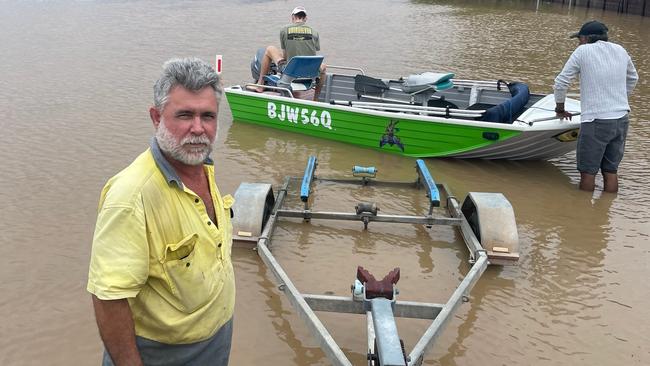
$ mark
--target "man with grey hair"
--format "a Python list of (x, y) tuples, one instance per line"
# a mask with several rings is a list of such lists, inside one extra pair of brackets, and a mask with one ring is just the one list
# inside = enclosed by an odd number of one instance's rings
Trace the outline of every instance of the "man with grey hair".
[(576, 76), (580, 76), (581, 124), (577, 146), (577, 167), (581, 175), (579, 189), (593, 192), (595, 188), (595, 178), (599, 170), (602, 172), (605, 192), (618, 192), (618, 167), (623, 157), (629, 122), (628, 116), (630, 109), (628, 98), (637, 83), (638, 75), (630, 56), (622, 46), (608, 41), (608, 28), (602, 23), (594, 20), (584, 24), (579, 31), (570, 37), (579, 39), (579, 45), (569, 58), (560, 74), (555, 79), (554, 92), (556, 104), (555, 112), (561, 119), (573, 117), (565, 110), (564, 105), (569, 85)]
[(231, 261), (232, 230), (231, 221), (233, 198), (229, 195), (222, 197), (216, 185), (213, 163), (209, 156), (216, 136), (218, 104), (223, 92), (219, 77), (208, 63), (195, 58), (168, 60), (163, 67), (163, 74), (154, 86), (154, 104), (149, 111), (156, 132), (148, 148), (127, 167), (109, 180), (101, 193), (91, 255), (87, 290), (91, 293), (99, 332), (105, 347), (102, 365), (227, 365), (230, 351), (235, 295), (234, 273)]

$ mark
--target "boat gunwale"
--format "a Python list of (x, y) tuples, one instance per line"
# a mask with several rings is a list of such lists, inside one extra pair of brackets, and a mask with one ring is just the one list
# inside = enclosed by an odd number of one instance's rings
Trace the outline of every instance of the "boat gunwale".
[(338, 105), (325, 102), (317, 101), (273, 95), (244, 90), (241, 85), (233, 85), (223, 89), (228, 94), (237, 94), (254, 98), (265, 100), (288, 101), (294, 103), (314, 106), (323, 109), (333, 109), (345, 112), (352, 112), (381, 117), (406, 119), (415, 122), (439, 123), (481, 128), (492, 128), (517, 131), (522, 133), (531, 132), (555, 130), (560, 131), (573, 129), (580, 127), (580, 122), (572, 121), (563, 121), (559, 123), (549, 120), (553, 123), (545, 123), (541, 122), (531, 125), (523, 121), (518, 121), (510, 124), (454, 118), (439, 118), (415, 114), (399, 113), (379, 111), (363, 108), (359, 108), (352, 106)]

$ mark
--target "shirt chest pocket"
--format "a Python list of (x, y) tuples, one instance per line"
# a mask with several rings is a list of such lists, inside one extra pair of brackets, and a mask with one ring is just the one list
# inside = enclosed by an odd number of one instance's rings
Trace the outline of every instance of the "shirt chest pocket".
[(167, 244), (165, 250), (165, 254), (162, 260), (162, 264), (166, 279), (175, 301), (171, 302), (181, 311), (190, 313), (204, 305), (217, 296), (223, 287), (223, 280), (217, 275), (223, 265), (214, 256), (209, 254), (208, 248), (203, 248), (199, 246), (197, 234), (191, 234), (177, 243)]

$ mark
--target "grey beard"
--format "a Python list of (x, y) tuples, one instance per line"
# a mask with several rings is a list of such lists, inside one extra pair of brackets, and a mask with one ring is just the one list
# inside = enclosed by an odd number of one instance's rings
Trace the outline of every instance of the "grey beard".
[[(162, 120), (161, 121), (155, 135), (156, 139), (161, 150), (166, 153), (172, 158), (184, 164), (193, 166), (200, 165), (206, 160), (212, 151), (213, 147), (208, 137), (204, 134), (200, 136), (191, 135), (184, 138), (179, 142), (177, 140), (169, 131)], [(198, 151), (186, 151), (184, 145), (190, 143), (201, 143), (205, 144), (205, 148)]]

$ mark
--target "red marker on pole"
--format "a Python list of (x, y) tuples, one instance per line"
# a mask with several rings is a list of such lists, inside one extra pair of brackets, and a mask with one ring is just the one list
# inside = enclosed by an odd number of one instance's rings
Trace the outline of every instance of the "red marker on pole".
[(222, 55), (216, 55), (215, 67), (216, 71), (217, 74), (221, 74), (222, 70)]

